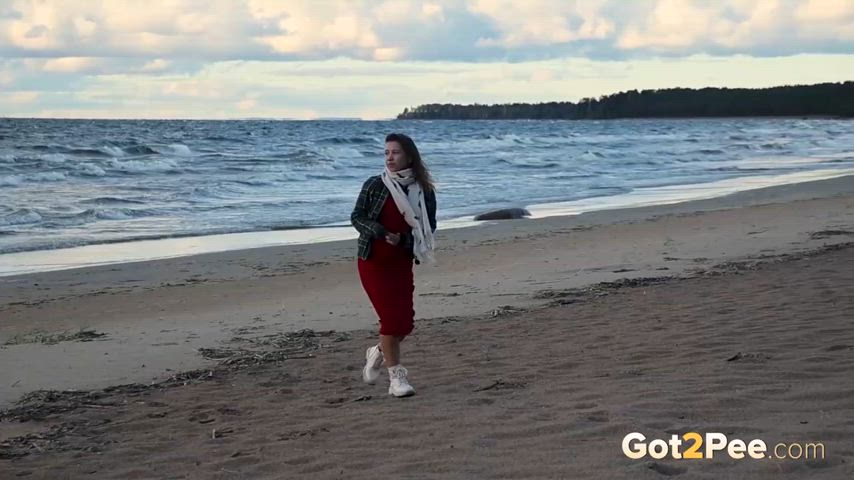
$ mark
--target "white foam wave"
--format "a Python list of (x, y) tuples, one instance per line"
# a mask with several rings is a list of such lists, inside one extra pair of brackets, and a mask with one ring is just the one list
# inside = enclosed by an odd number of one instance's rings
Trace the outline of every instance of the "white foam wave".
[(86, 176), (101, 177), (106, 175), (105, 170), (101, 167), (95, 164), (91, 163), (85, 163), (79, 165), (77, 169), (79, 173)]
[(5, 216), (0, 220), (0, 224), (7, 225), (20, 225), (40, 222), (43, 218), (39, 213), (29, 209), (22, 209)]
[(164, 154), (170, 154), (180, 156), (192, 156), (193, 153), (189, 147), (185, 145), (175, 143), (177, 144), (171, 144), (164, 148), (160, 147), (156, 149), (159, 153)]
[(132, 173), (162, 172), (176, 170), (180, 169), (177, 162), (171, 159), (159, 159), (131, 160), (121, 161), (117, 159), (113, 159), (109, 162), (110, 167), (123, 172)]
[(33, 174), (27, 176), (28, 180), (36, 182), (48, 182), (61, 181), (67, 179), (67, 174), (64, 172), (41, 172)]
[(23, 180), (23, 176), (19, 175), (8, 175), (0, 177), (0, 186), (7, 186), (5, 187), (14, 186), (19, 186)]
[(56, 153), (51, 153), (47, 154), (38, 155), (40, 159), (50, 163), (57, 164), (65, 163), (67, 161), (68, 157), (62, 154)]
[(104, 220), (122, 220), (134, 218), (133, 211), (129, 209), (95, 209), (87, 212), (96, 218)]
[(334, 160), (342, 158), (363, 158), (366, 156), (355, 148), (346, 146), (321, 146), (319, 147), (315, 147), (318, 153), (320, 153), (323, 157)]
[(109, 145), (98, 148), (103, 152), (111, 156), (116, 157), (121, 157), (126, 155), (125, 151), (118, 147)]

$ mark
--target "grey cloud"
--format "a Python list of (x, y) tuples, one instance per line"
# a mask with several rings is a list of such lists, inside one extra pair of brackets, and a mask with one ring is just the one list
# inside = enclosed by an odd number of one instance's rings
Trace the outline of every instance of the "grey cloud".
[(28, 30), (24, 37), (29, 38), (36, 38), (44, 36), (49, 30), (46, 26), (42, 25), (37, 25)]
[[(583, 57), (600, 60), (681, 56), (698, 54), (776, 56), (804, 53), (851, 53), (854, 49), (854, 34), (843, 35), (846, 25), (854, 26), (854, 19), (842, 17), (828, 20), (796, 20), (794, 12), (809, 0), (781, 0), (781, 14), (770, 16), (766, 23), (756, 23), (757, 31), (732, 39), (722, 38), (715, 28), (750, 28), (750, 10), (743, 7), (746, 3), (691, 1), (663, 3), (659, 0), (618, 1), (568, 4), (555, 0), (554, 7), (570, 5), (600, 5), (595, 15), (606, 20), (614, 28), (598, 36), (579, 36), (562, 42), (509, 40), (515, 33), (513, 27), (526, 31), (541, 17), (514, 18), (513, 1), (504, 12), (476, 12), (463, 1), (443, 2), (442, 18), (413, 23), (417, 15), (390, 23), (378, 22), (370, 1), (364, 4), (343, 2), (357, 19), (377, 37), (377, 48), (400, 49), (402, 60), (479, 62), (500, 61), (518, 62), (568, 57)], [(11, 58), (50, 58), (74, 56), (136, 59), (142, 61), (163, 58), (184, 65), (189, 58), (196, 62), (228, 60), (321, 60), (340, 56), (372, 60), (374, 49), (362, 45), (310, 43), (302, 50), (281, 54), (258, 40), (265, 37), (297, 33), (278, 23), (285, 15), (254, 19), (247, 4), (195, 2), (180, 4), (183, 10), (174, 14), (190, 14), (190, 20), (147, 24), (143, 31), (115, 31), (106, 29), (107, 23), (88, 2), (81, 1), (76, 9), (72, 2), (63, 2), (62, 19), (54, 25), (32, 25), (26, 37), (48, 36), (56, 41), (41, 48), (25, 48), (7, 40), (10, 22), (26, 19), (24, 13), (9, 6), (0, 7), (0, 56)], [(662, 5), (693, 6), (692, 15), (714, 15), (714, 18), (676, 18), (673, 26), (655, 17), (656, 8)], [(568, 31), (577, 32), (585, 20), (579, 10), (556, 9)], [(693, 21), (708, 27), (708, 32), (685, 32), (685, 41), (675, 41), (667, 36), (679, 34), (680, 20)], [(93, 21), (98, 26), (88, 38), (75, 31), (72, 19), (78, 17)], [(214, 13), (208, 31), (195, 33), (192, 13)], [(332, 13), (319, 8), (315, 17), (332, 21)], [(638, 36), (633, 43), (624, 40), (630, 31)], [(316, 3), (302, 2), (303, 8), (315, 8)]]
[(23, 14), (20, 12), (14, 9), (12, 5), (0, 5), (0, 20), (17, 20), (23, 18)]

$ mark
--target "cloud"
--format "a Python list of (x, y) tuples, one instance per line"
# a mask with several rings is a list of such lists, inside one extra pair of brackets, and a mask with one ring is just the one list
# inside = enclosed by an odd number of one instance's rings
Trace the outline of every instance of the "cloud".
[(75, 73), (91, 71), (98, 65), (98, 59), (87, 57), (63, 57), (50, 59), (43, 62), (41, 68), (45, 72), (50, 72)]
[(847, 0), (810, 0), (801, 4), (795, 11), (795, 17), (801, 21), (810, 22), (825, 22), (834, 23), (839, 20), (846, 20), (849, 22), (854, 20), (854, 3)]
[(693, 52), (765, 55), (787, 55), (812, 52), (850, 52), (854, 44), (852, 9), (854, 4), (846, 0), (765, 0), (761, 1), (731, 0), (715, 2), (701, 2), (690, 0), (657, 0), (646, 14), (626, 23), (617, 37), (616, 47), (628, 52), (663, 53), (677, 55)]
[(250, 112), (256, 109), (260, 96), (258, 93), (251, 93), (246, 95), (236, 103), (236, 107), (238, 111), (245, 112)]
[(849, 0), (810, 0), (799, 5), (794, 11), (794, 17), (803, 27), (800, 36), (812, 40), (820, 40), (829, 36), (834, 36), (847, 42), (849, 46), (854, 40), (854, 3)]
[(1, 0), (0, 5), (0, 86), (5, 114), (116, 117), (190, 117), (194, 118), (352, 116), (390, 117), (406, 106), (433, 102), (481, 102), (571, 100), (625, 89), (707, 85), (754, 86), (854, 79), (854, 0), (837, 0), (315, 0)]
[(145, 63), (139, 70), (140, 72), (151, 73), (163, 72), (168, 70), (173, 64), (173, 62), (167, 60), (161, 59), (155, 59)]
[(649, 0), (426, 0), (323, 0), (245, 0), (241, 1), (151, 0), (96, 1), (90, 0), (10, 0), (0, 8), (0, 55), (7, 57), (100, 57), (225, 60), (312, 60), (342, 57), (370, 60), (447, 60), (486, 61), (509, 59), (516, 61), (573, 56), (593, 58), (641, 58), (659, 55), (687, 56), (702, 53), (766, 56), (810, 53), (851, 52), (854, 47), (854, 3), (850, 0)]
[(572, 2), (556, 2), (548, 0), (533, 0), (522, 2), (507, 0), (475, 0), (468, 6), (471, 11), (490, 19), (498, 29), (498, 37), (483, 38), (478, 41), (478, 46), (500, 46), (511, 48), (523, 46), (563, 44), (581, 40), (606, 38), (613, 32), (615, 27), (612, 21), (602, 16), (600, 9), (603, 5), (602, 1)]
[(36, 100), (40, 95), (40, 93), (36, 91), (18, 91), (6, 93), (1, 98), (6, 103), (19, 104), (23, 104), (30, 103)]
[(721, 57), (700, 55), (683, 58), (664, 58), (640, 60), (598, 61), (583, 58), (546, 60), (529, 62), (378, 62), (343, 58), (318, 61), (230, 61), (209, 63), (196, 73), (122, 74), (76, 77), (68, 73), (62, 82), (44, 75), (31, 77), (15, 89), (22, 91), (39, 91), (39, 96), (29, 103), (4, 103), (3, 114), (11, 116), (73, 116), (89, 118), (239, 118), (253, 117), (284, 118), (348, 117), (391, 118), (405, 108), (425, 103), (483, 103), (569, 101), (630, 89), (664, 88), (678, 86), (696, 88), (707, 86), (760, 87), (790, 83), (814, 83), (854, 78), (854, 56), (834, 55), (807, 55), (761, 58), (743, 56)]

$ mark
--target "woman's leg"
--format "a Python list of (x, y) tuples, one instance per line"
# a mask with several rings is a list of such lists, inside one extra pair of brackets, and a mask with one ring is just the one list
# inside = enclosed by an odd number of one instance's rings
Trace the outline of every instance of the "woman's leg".
[(384, 335), (380, 335), (380, 350), (382, 351), (386, 367), (391, 367), (400, 364), (400, 344), (405, 338), (405, 336)]

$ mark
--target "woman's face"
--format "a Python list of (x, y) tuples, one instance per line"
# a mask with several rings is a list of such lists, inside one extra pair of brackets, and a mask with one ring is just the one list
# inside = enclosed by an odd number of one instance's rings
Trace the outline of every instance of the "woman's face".
[(409, 162), (403, 149), (399, 143), (395, 141), (385, 143), (385, 159), (387, 168), (393, 172), (409, 168)]

